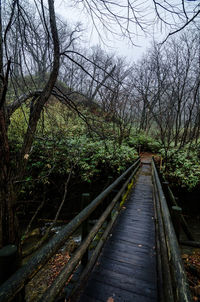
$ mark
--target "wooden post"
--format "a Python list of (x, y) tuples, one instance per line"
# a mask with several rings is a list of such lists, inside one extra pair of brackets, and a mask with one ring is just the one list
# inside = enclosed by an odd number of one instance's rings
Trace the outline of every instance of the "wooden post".
[[(82, 224), (82, 235), (81, 237), (82, 243), (86, 237), (87, 237), (89, 229), (88, 231), (88, 229), (89, 219), (87, 218)], [(89, 204), (90, 194), (91, 193), (83, 193), (82, 196), (82, 210)], [(88, 248), (87, 250), (83, 256), (81, 262), (84, 266), (87, 264), (88, 260)]]
[[(195, 239), (189, 228), (189, 227), (182, 213), (179, 214), (178, 218), (180, 222), (180, 226), (182, 226), (182, 228), (188, 239), (192, 241), (195, 241)], [(163, 182), (165, 195), (169, 197), (170, 204), (170, 208), (172, 206), (178, 206), (177, 201), (178, 198), (174, 196), (169, 186), (167, 181), (165, 181)], [(162, 178), (165, 180), (163, 176), (162, 174)]]
[(162, 166), (163, 160), (161, 155), (160, 160), (160, 172), (162, 170)]
[[(165, 196), (168, 196), (168, 192), (169, 182), (165, 180), (163, 182), (162, 180), (162, 185)], [(172, 206), (171, 201), (170, 199), (167, 199), (167, 202), (169, 207)], [(170, 205), (169, 203), (170, 201)]]
[[(19, 267), (20, 263), (19, 259), (20, 259), (17, 247), (16, 245), (8, 245), (0, 249), (0, 285), (3, 283), (14, 274)], [(25, 296), (24, 287), (16, 296), (14, 301), (17, 302), (21, 302), (25, 301)]]
[(1, 284), (5, 281), (17, 270), (18, 266), (18, 251), (16, 246), (14, 245), (8, 245), (0, 249), (0, 284)]
[[(106, 209), (109, 204), (110, 200), (110, 196), (108, 195), (106, 199), (105, 205), (106, 203)], [(111, 211), (110, 213), (107, 218), (106, 220), (108, 224), (111, 219)], [(109, 185), (111, 182), (112, 184), (113, 178), (112, 176), (108, 176)]]
[(175, 231), (177, 238), (178, 242), (179, 241), (180, 231), (180, 216), (182, 212), (182, 208), (178, 206), (172, 206), (171, 211), (172, 219)]

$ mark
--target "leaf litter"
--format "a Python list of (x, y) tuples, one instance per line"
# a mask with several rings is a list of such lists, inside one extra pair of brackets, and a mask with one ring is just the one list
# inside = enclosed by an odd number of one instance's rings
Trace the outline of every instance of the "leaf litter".
[(200, 251), (194, 251), (191, 255), (185, 254), (182, 255), (182, 257), (184, 264), (188, 280), (188, 281), (192, 295), (193, 301), (200, 301)]

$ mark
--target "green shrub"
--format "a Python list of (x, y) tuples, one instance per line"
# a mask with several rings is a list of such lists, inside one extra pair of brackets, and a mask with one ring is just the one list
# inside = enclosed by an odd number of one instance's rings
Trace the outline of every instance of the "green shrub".
[(166, 164), (165, 171), (166, 176), (170, 179), (174, 186), (180, 186), (189, 190), (191, 190), (198, 186), (200, 183), (200, 161), (198, 157), (198, 153), (197, 150), (193, 151), (192, 150), (188, 151), (187, 147), (185, 149), (177, 151), (175, 149), (171, 149), (168, 153), (168, 160)]
[[(26, 194), (36, 194), (40, 194), (45, 191), (44, 186), (59, 186), (65, 182), (72, 168), (72, 178), (78, 183), (84, 182), (91, 183), (96, 179), (100, 179), (109, 175), (119, 175), (136, 159), (137, 155), (135, 148), (127, 144), (123, 143), (119, 146), (115, 141), (114, 135), (106, 139), (101, 139), (93, 131), (92, 136), (85, 123), (75, 114), (59, 103), (51, 102), (45, 109), (38, 124), (34, 142), (29, 155), (26, 170), (26, 174), (22, 183), (21, 198), (26, 198)], [(20, 152), (26, 130), (29, 111), (29, 107), (24, 105), (13, 114), (9, 128), (9, 138), (12, 148), (13, 168), (17, 167), (16, 162)], [(108, 129), (110, 132), (110, 126), (108, 123)]]
[(154, 153), (159, 152), (160, 148), (160, 146), (159, 142), (155, 140), (155, 139), (150, 136), (145, 135), (147, 134), (141, 133), (139, 134), (132, 134), (128, 140), (128, 145), (133, 147), (139, 150), (139, 146), (140, 146), (140, 150), (143, 151), (153, 152)]
[(28, 165), (29, 173), (34, 174), (38, 174), (38, 177), (43, 177), (47, 174), (49, 169), (53, 169), (53, 173), (59, 174), (61, 175), (68, 174), (72, 166), (74, 167), (74, 173), (79, 173), (80, 177), (83, 181), (91, 181), (94, 176), (99, 174), (103, 171), (107, 170), (120, 173), (130, 164), (134, 161), (137, 156), (137, 152), (132, 148), (126, 145), (122, 145), (121, 147), (116, 147), (112, 141), (101, 141), (103, 140), (93, 141), (85, 135), (80, 137), (68, 138), (62, 139), (54, 143), (50, 141), (45, 143), (40, 141), (34, 144), (33, 152), (30, 157)]

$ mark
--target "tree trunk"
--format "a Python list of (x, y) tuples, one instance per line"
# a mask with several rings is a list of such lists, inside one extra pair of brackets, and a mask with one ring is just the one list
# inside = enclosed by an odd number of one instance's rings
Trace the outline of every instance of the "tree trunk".
[(6, 126), (6, 121), (5, 116), (3, 108), (0, 112), (0, 159), (1, 157), (0, 166), (0, 247), (1, 247), (9, 243), (15, 244), (17, 240), (16, 233), (16, 219), (13, 206), (15, 198), (14, 197), (14, 192), (12, 184), (10, 166), (9, 147)]
[(54, 0), (48, 0), (49, 12), (51, 32), (53, 42), (54, 46), (53, 67), (51, 73), (43, 91), (39, 97), (34, 101), (33, 108), (30, 112), (29, 121), (27, 132), (25, 136), (23, 147), (21, 152), (20, 171), (20, 178), (22, 178), (24, 174), (29, 154), (34, 138), (35, 133), (37, 126), (38, 121), (39, 121), (42, 110), (45, 104), (48, 100), (50, 96), (56, 82), (59, 70), (60, 58), (60, 49), (59, 40), (56, 21), (54, 7)]
[[(0, 89), (0, 247), (10, 244), (18, 244), (18, 228), (14, 205), (16, 201), (17, 193), (14, 187), (13, 182), (15, 178), (14, 173), (11, 168), (10, 161), (9, 143), (7, 133), (5, 107), (5, 103), (10, 65), (10, 60), (7, 63), (7, 70), (0, 83), (1, 84)], [(53, 67), (51, 73), (44, 89), (35, 101), (33, 111), (30, 112), (29, 125), (25, 138), (21, 153), (21, 159), (19, 167), (16, 170), (18, 174), (17, 176), (18, 180), (24, 176), (26, 165), (28, 157), (24, 155), (29, 154), (34, 138), (34, 136), (39, 118), (44, 105), (50, 96), (57, 79), (59, 68), (59, 61), (60, 55), (59, 42), (53, 0), (48, 0), (50, 23), (51, 33), (54, 46)], [(3, 53), (0, 40), (0, 71), (3, 76), (3, 67), (2, 65)], [(1, 10), (0, 13), (0, 35), (2, 38), (1, 27)]]

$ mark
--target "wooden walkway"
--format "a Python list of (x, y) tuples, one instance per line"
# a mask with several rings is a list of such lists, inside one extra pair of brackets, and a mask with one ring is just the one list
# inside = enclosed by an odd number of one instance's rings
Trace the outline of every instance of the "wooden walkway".
[(150, 302), (157, 301), (157, 269), (156, 264), (155, 241), (154, 206), (152, 192), (153, 190), (151, 176), (151, 165), (147, 163), (142, 165), (137, 181), (136, 185), (129, 199), (125, 204), (123, 209), (112, 231), (109, 238), (104, 247), (100, 257), (92, 272), (86, 285), (84, 291), (79, 300), (81, 302)]

